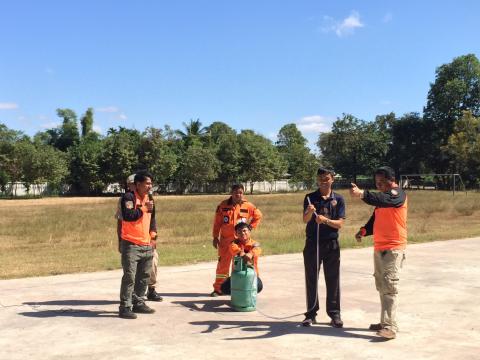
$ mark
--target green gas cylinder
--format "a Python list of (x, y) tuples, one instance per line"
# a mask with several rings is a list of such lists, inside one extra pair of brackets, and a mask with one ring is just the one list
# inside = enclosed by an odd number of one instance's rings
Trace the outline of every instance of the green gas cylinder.
[(231, 276), (231, 305), (235, 310), (244, 312), (255, 311), (256, 307), (257, 285), (257, 277), (253, 267), (244, 263), (243, 258), (239, 256), (235, 256), (233, 260), (233, 270)]

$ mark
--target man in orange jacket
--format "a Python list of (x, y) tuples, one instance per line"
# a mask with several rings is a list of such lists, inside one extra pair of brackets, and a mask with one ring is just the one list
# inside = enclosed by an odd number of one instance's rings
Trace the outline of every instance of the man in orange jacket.
[(256, 228), (260, 222), (262, 215), (259, 209), (258, 209), (244, 198), (244, 186), (241, 184), (234, 184), (231, 189), (231, 196), (227, 199), (221, 202), (217, 207), (214, 219), (213, 228), (213, 239), (212, 244), (218, 251), (218, 260), (216, 272), (216, 278), (213, 286), (214, 290), (211, 294), (212, 297), (222, 295), (221, 286), (224, 281), (229, 277), (232, 258), (230, 251), (230, 245), (235, 239), (235, 225), (239, 222), (243, 222), (249, 224), (252, 229)]
[[(164, 300), (156, 291), (155, 287), (157, 282), (158, 264), (159, 257), (155, 246), (153, 246), (153, 252), (152, 269), (150, 273), (150, 277), (148, 283), (148, 289), (146, 295), (147, 299), (153, 301), (159, 302)], [(117, 227), (118, 249), (121, 254), (121, 248), (122, 216), (121, 204), (123, 196), (119, 200), (117, 210), (115, 214), (115, 218), (117, 219)], [(135, 174), (129, 175), (126, 181), (127, 187), (126, 192), (133, 192), (136, 190), (136, 186), (134, 182)]]
[[(261, 292), (263, 288), (263, 284), (259, 276), (258, 265), (258, 258), (262, 252), (259, 243), (252, 239), (251, 236), (250, 225), (240, 222), (235, 226), (236, 238), (231, 244), (229, 249), (232, 256), (241, 256), (247, 265), (253, 265), (257, 276), (257, 293)], [(231, 292), (231, 278), (229, 277), (221, 284), (221, 290), (223, 294), (229, 295)]]
[(149, 192), (152, 187), (152, 175), (143, 171), (137, 173), (134, 178), (135, 188), (134, 192), (127, 192), (122, 196), (121, 203), (122, 220), (121, 231), (121, 259), (123, 271), (123, 275), (121, 283), (119, 315), (121, 318), (134, 319), (137, 317), (135, 313), (145, 313), (149, 314), (155, 311), (144, 303), (143, 297), (147, 289), (147, 282), (150, 277), (152, 266), (153, 251), (157, 234), (154, 202), (150, 199)]
[(380, 294), (381, 306), (380, 324), (370, 324), (370, 330), (376, 330), (378, 335), (386, 339), (394, 339), (398, 330), (396, 315), (399, 276), (405, 257), (405, 250), (407, 242), (407, 231), (406, 227), (407, 215), (407, 197), (404, 191), (396, 184), (394, 170), (388, 167), (380, 167), (375, 172), (375, 179), (376, 187), (381, 192), (372, 192), (360, 189), (353, 183), (350, 191), (352, 196), (361, 198), (364, 202), (375, 207), (374, 213), (366, 224), (354, 235), (359, 243), (362, 237), (373, 234), (374, 244), (374, 273), (376, 288)]

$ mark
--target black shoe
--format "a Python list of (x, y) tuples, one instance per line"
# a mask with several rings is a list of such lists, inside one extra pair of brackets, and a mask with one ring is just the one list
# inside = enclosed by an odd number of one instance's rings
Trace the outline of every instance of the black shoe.
[(120, 307), (119, 310), (119, 316), (120, 318), (129, 319), (136, 319), (137, 317), (137, 315), (133, 312), (132, 312), (131, 308), (127, 307)]
[(312, 325), (317, 323), (315, 317), (311, 318), (310, 317), (306, 317), (302, 322), (302, 326), (307, 327), (313, 326)]
[(138, 303), (134, 305), (133, 306), (133, 312), (137, 313), (150, 314), (154, 313), (155, 311), (155, 310), (149, 307), (144, 303)]
[(337, 316), (333, 316), (331, 321), (330, 324), (333, 327), (338, 328), (342, 328), (343, 326), (343, 321), (341, 319), (340, 315), (335, 315)]
[(383, 324), (379, 323), (375, 323), (377, 324), (370, 324), (369, 329), (369, 330), (378, 331), (382, 330), (384, 328)]
[(215, 291), (214, 291), (209, 295), (212, 297), (217, 297), (223, 295), (222, 293)]
[(159, 302), (163, 301), (163, 298), (156, 292), (154, 287), (152, 287), (148, 289), (147, 298), (148, 300), (153, 301)]

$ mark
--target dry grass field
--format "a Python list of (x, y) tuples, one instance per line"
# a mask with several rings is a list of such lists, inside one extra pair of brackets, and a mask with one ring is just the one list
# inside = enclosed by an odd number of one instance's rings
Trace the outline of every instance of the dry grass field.
[[(117, 250), (116, 223), (114, 216), (117, 198), (49, 198), (33, 200), (0, 200), (0, 279), (113, 269), (121, 267)], [(185, 264), (216, 259), (216, 253), (211, 244), (211, 226), (216, 206), (226, 195), (201, 195), (197, 196), (156, 196), (157, 216), (160, 240), (158, 245), (161, 265)], [(459, 193), (455, 196), (448, 192), (425, 191), (410, 191), (409, 196), (409, 214), (408, 225), (409, 243), (480, 236), (480, 193)], [(261, 243), (265, 255), (302, 251), (304, 241), (304, 225), (301, 220), (301, 216), (304, 193), (246, 196), (264, 213), (264, 219), (258, 230), (254, 230), (253, 237)], [(347, 207), (347, 219), (340, 238), (342, 247), (371, 246), (370, 239), (358, 246), (353, 237), (358, 228), (368, 220), (373, 208), (341, 191), (345, 196)]]

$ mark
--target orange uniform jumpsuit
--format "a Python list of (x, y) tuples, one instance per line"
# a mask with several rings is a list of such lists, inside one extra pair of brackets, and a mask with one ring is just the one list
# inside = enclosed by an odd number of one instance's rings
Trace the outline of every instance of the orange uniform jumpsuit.
[(262, 251), (260, 247), (260, 244), (253, 240), (250, 239), (243, 243), (238, 240), (232, 242), (229, 249), (232, 257), (237, 255), (242, 251), (246, 253), (253, 253), (253, 258), (252, 258), (255, 271), (258, 277), (259, 276), (258, 267), (258, 258)]
[[(234, 257), (242, 252), (254, 254), (252, 259), (257, 278), (257, 293), (261, 292), (263, 288), (263, 283), (259, 277), (258, 264), (258, 258), (262, 251), (260, 247), (260, 244), (253, 240), (249, 239), (244, 243), (237, 239), (232, 242), (229, 248), (229, 250), (233, 258)], [(231, 294), (231, 279), (229, 276), (223, 284), (222, 282), (221, 289), (224, 294)]]
[(221, 202), (217, 207), (214, 220), (212, 233), (214, 238), (219, 238), (218, 253), (218, 260), (216, 272), (216, 278), (213, 285), (214, 289), (217, 293), (221, 293), (221, 285), (229, 276), (232, 257), (230, 250), (230, 245), (235, 239), (235, 225), (239, 222), (246, 222), (253, 228), (257, 227), (262, 217), (260, 210), (256, 208), (253, 204), (245, 200), (239, 204), (234, 204), (231, 197)]

